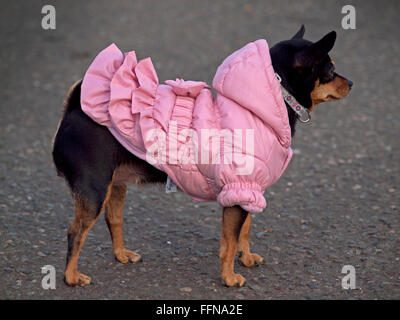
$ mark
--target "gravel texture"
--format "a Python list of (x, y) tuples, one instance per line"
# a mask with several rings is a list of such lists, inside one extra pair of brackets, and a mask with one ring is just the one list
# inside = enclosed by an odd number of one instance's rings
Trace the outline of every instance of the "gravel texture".
[[(57, 29), (52, 31), (41, 30), (43, 1), (0, 1), (0, 112), (0, 298), (5, 299), (400, 299), (399, 183), (400, 85), (400, 48), (397, 19), (400, 13), (400, 2), (352, 1), (357, 13), (357, 30), (341, 29), (341, 8), (349, 1), (176, 1), (75, 1), (52, 1), (57, 11)], [(101, 218), (89, 234), (80, 257), (79, 270), (93, 278), (93, 284), (84, 288), (69, 288), (62, 282), (66, 251), (66, 232), (73, 215), (72, 201), (65, 183), (57, 177), (51, 159), (51, 142), (60, 117), (62, 101), (69, 87), (83, 75), (90, 62), (98, 52), (113, 41), (126, 51), (135, 50), (140, 58), (151, 55), (161, 81), (177, 77), (210, 82), (222, 59), (249, 41), (265, 37), (271, 45), (294, 34), (303, 22), (306, 27), (306, 39), (317, 40), (331, 30), (338, 31), (338, 39), (332, 54), (339, 72), (353, 80), (355, 86), (347, 100), (317, 106), (311, 125), (299, 125), (293, 144), (295, 155), (285, 174), (266, 194), (268, 206), (264, 213), (253, 215), (252, 249), (266, 259), (266, 264), (254, 269), (235, 267), (248, 280), (244, 288), (227, 288), (221, 284), (218, 258), (221, 211), (216, 203), (196, 203), (183, 194), (165, 195), (161, 186), (129, 187), (125, 210), (124, 234), (127, 248), (142, 254), (143, 263), (122, 265), (114, 260), (106, 224)], [(43, 290), (41, 267), (49, 264), (56, 267), (57, 290)], [(341, 286), (343, 265), (353, 265), (356, 270), (356, 290), (344, 290)]]

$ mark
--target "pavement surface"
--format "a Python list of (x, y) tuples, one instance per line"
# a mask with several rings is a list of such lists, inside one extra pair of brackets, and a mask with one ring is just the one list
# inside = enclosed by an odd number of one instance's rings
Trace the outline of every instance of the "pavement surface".
[[(56, 30), (43, 30), (41, 9), (48, 1), (0, 1), (0, 8), (0, 255), (0, 299), (400, 299), (400, 200), (400, 93), (400, 47), (398, 27), (399, 1), (246, 1), (148, 1), (75, 1), (50, 1), (56, 7)], [(183, 194), (166, 195), (161, 186), (129, 187), (125, 210), (124, 234), (127, 248), (139, 252), (143, 258), (143, 263), (122, 265), (114, 260), (110, 239), (104, 219), (100, 219), (89, 234), (80, 257), (79, 270), (92, 277), (93, 284), (84, 288), (69, 288), (63, 282), (67, 243), (66, 232), (74, 213), (71, 197), (64, 181), (56, 176), (51, 157), (52, 139), (61, 116), (63, 99), (70, 86), (81, 77), (96, 54), (114, 41), (124, 51), (136, 50), (139, 58), (151, 56), (161, 81), (177, 77), (211, 82), (217, 67), (226, 56), (250, 41), (265, 37), (271, 45), (292, 36), (304, 22), (306, 29), (306, 38), (315, 41), (333, 29), (338, 32), (337, 42), (331, 54), (336, 63), (338, 72), (353, 80), (354, 86), (349, 97), (341, 101), (317, 106), (310, 125), (298, 125), (293, 145), (296, 154), (285, 174), (266, 194), (268, 205), (265, 212), (253, 216), (252, 249), (266, 259), (266, 264), (254, 269), (235, 267), (248, 281), (244, 288), (228, 288), (222, 285), (219, 272), (220, 209), (216, 203), (198, 203)], [(356, 9), (356, 30), (343, 30), (341, 8), (350, 2)], [(40, 268), (52, 264), (56, 269), (56, 290), (44, 290), (41, 285), (43, 275)], [(356, 290), (344, 290), (341, 285), (344, 265), (353, 265), (356, 271)]]

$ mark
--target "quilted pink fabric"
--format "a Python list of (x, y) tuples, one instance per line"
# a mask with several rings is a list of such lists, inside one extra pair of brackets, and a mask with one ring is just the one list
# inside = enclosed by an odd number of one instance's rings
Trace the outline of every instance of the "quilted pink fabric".
[(165, 171), (182, 190), (198, 201), (217, 201), (224, 207), (238, 205), (250, 212), (261, 212), (267, 204), (262, 193), (282, 175), (292, 156), (291, 135), (287, 112), (271, 62), (268, 45), (265, 40), (258, 40), (248, 44), (227, 57), (219, 67), (213, 81), (213, 87), (217, 92), (215, 99), (210, 88), (205, 82), (170, 80), (160, 85), (150, 57), (137, 62), (135, 51), (123, 54), (114, 43), (102, 51), (94, 60), (87, 71), (82, 83), (81, 100), (82, 110), (96, 122), (107, 127), (114, 136), (125, 148), (138, 157), (147, 161), (159, 169)]

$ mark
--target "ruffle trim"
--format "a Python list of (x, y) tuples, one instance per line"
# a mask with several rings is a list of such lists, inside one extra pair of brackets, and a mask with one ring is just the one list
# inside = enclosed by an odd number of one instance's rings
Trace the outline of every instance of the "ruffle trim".
[[(143, 154), (151, 147), (160, 132), (152, 129), (161, 129), (167, 132), (169, 120), (176, 120), (178, 124), (178, 129), (190, 128), (195, 99), (203, 88), (210, 88), (205, 82), (187, 81), (180, 79), (166, 81), (166, 85), (160, 85), (157, 75), (150, 57), (138, 62), (134, 50), (124, 54), (114, 43), (100, 52), (89, 67), (83, 80), (82, 87), (81, 102), (82, 110), (96, 122), (111, 128), (127, 141), (126, 145), (136, 146), (138, 143), (144, 147)], [(169, 118), (164, 118), (168, 108), (172, 108)]]
[(196, 98), (200, 93), (200, 91), (204, 88), (210, 88), (205, 82), (193, 81), (186, 81), (182, 79), (178, 79), (174, 80), (168, 80), (164, 82), (171, 87), (177, 96), (187, 96), (192, 98)]
[(89, 67), (83, 79), (81, 90), (81, 106), (83, 111), (96, 122), (109, 127), (112, 125), (108, 109), (110, 101), (110, 83), (115, 74), (122, 64), (125, 57), (115, 44), (111, 44), (111, 45), (99, 53)]
[(150, 129), (154, 128), (153, 109), (155, 102), (158, 85), (158, 79), (154, 67), (150, 58), (144, 59), (138, 62), (134, 51), (123, 54), (115, 44), (112, 44), (98, 54), (88, 69), (83, 80), (82, 87), (81, 102), (82, 110), (96, 122), (116, 130), (133, 145), (137, 135), (136, 128), (136, 119), (135, 114), (140, 113), (140, 123), (141, 133), (144, 134)]

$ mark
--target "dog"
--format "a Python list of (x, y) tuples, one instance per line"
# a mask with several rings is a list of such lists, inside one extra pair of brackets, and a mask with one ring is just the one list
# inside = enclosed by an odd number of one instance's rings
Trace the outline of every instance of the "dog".
[[(129, 152), (117, 141), (107, 128), (95, 122), (81, 110), (81, 89), (82, 81), (78, 81), (70, 89), (65, 99), (63, 115), (54, 138), (52, 154), (57, 173), (66, 180), (73, 196), (75, 216), (68, 230), (68, 249), (64, 281), (70, 286), (84, 286), (90, 284), (91, 278), (77, 271), (79, 254), (88, 233), (104, 209), (105, 217), (112, 239), (114, 256), (120, 263), (137, 262), (141, 260), (141, 256), (125, 248), (122, 231), (124, 202), (128, 183), (143, 184), (165, 183), (168, 178), (167, 174)], [(285, 97), (287, 113), (292, 138), (294, 134), (297, 121), (306, 122), (317, 104), (344, 98), (350, 93), (353, 82), (335, 72), (335, 64), (328, 54), (333, 47), (336, 39), (336, 33), (332, 31), (315, 43), (304, 39), (304, 24), (291, 39), (277, 43), (270, 50), (273, 69), (279, 76), (283, 92), (287, 91), (289, 98)], [(234, 272), (235, 255), (239, 254), (239, 260), (246, 268), (260, 265), (264, 260), (260, 255), (251, 252), (249, 242), (251, 222), (251, 214), (238, 205), (222, 208), (222, 226), (221, 243), (219, 256), (221, 264), (221, 277), (226, 286), (243, 286), (246, 280), (243, 276)], [(302, 120), (300, 115), (289, 101), (291, 98), (305, 110), (306, 119)]]

